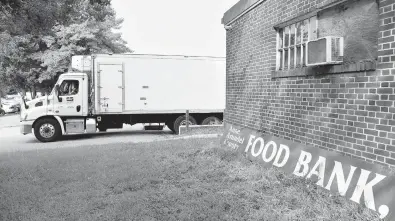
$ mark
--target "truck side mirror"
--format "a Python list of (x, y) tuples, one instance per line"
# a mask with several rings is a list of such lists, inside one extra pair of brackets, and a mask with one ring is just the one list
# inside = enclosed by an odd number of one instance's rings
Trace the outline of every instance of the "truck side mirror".
[(55, 95), (57, 98), (58, 102), (62, 102), (62, 98), (61, 98), (59, 93), (60, 89), (59, 85), (57, 85), (59, 84), (55, 85), (55, 91), (54, 89)]
[(29, 107), (26, 103), (27, 98), (25, 97), (27, 96), (22, 96), (22, 104), (20, 105), (24, 105), (23, 106), (26, 111)]

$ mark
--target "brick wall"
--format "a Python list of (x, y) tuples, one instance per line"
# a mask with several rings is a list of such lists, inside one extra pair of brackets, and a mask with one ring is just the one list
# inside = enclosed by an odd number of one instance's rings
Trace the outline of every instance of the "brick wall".
[(280, 137), (316, 147), (340, 152), (348, 156), (362, 159), (371, 162), (395, 166), (395, 65), (395, 0), (379, 0), (380, 26), (380, 33), (377, 33), (378, 39), (378, 46), (377, 69), (373, 71), (356, 72), (336, 74), (324, 74), (317, 75), (280, 78), (273, 78), (273, 71), (275, 67), (276, 33), (272, 26), (336, 1), (330, 0), (267, 0), (238, 19), (232, 24), (233, 28), (227, 32), (227, 109), (225, 113), (225, 121), (234, 124), (254, 129)]

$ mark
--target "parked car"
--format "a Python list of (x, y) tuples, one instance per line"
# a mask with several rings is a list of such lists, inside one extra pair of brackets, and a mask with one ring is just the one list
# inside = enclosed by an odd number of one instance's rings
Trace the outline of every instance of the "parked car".
[(2, 109), (2, 105), (0, 105), (0, 116), (1, 116), (5, 115), (5, 111)]
[(5, 99), (9, 100), (12, 99), (21, 99), (22, 96), (18, 94), (13, 94), (9, 95), (11, 94), (7, 95), (6, 94)]
[(4, 112), (8, 114), (9, 113), (14, 113), (19, 112), (21, 108), (20, 103), (19, 101), (12, 99), (2, 99), (1, 101), (1, 105)]

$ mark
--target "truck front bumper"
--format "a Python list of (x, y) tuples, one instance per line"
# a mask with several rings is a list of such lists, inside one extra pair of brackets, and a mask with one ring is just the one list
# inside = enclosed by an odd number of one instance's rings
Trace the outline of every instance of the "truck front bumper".
[(21, 121), (20, 124), (20, 133), (24, 135), (32, 133), (32, 123), (34, 122), (25, 121)]

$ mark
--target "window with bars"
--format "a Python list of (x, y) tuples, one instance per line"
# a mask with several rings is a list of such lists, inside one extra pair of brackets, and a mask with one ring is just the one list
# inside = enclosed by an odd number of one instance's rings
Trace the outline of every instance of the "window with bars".
[(305, 66), (306, 62), (306, 45), (307, 41), (317, 39), (317, 29), (318, 23), (317, 18), (318, 17), (314, 16), (304, 20), (285, 27), (278, 29), (277, 34), (277, 59), (276, 70), (287, 70), (301, 67)]

